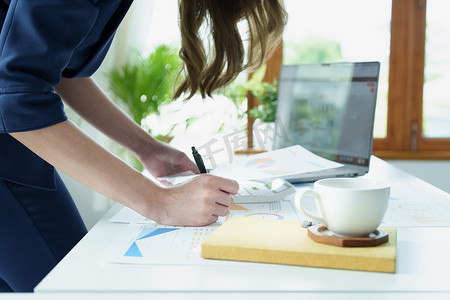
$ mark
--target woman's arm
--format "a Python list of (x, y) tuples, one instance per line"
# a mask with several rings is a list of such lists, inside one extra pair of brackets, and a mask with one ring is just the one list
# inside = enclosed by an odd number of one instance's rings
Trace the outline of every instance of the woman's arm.
[(193, 180), (170, 188), (164, 188), (160, 187), (107, 151), (83, 133), (68, 120), (55, 125), (40, 129), (31, 131), (11, 133), (11, 135), (45, 160), (75, 179), (102, 194), (135, 210), (145, 216), (161, 224), (174, 225), (201, 226), (216, 221), (218, 216), (225, 216), (228, 212), (228, 208), (233, 202), (231, 194), (236, 194), (238, 190), (238, 184), (234, 181), (206, 174), (197, 177)]
[[(65, 173), (91, 188), (121, 203), (142, 211), (146, 207), (139, 207), (144, 203), (139, 203), (140, 196), (132, 195), (138, 191), (143, 194), (146, 190), (142, 188), (145, 184), (151, 186), (151, 190), (155, 195), (149, 194), (145, 196), (150, 198), (154, 198), (158, 192), (158, 187), (152, 183), (148, 183), (139, 172), (135, 171), (99, 145), (69, 121), (65, 121), (55, 125), (41, 129), (24, 132), (11, 133), (11, 135), (42, 158)], [(134, 187), (120, 183), (133, 182)], [(137, 187), (135, 191), (132, 190)]]
[(60, 83), (56, 88), (56, 91), (70, 107), (74, 109), (79, 115), (108, 136), (132, 151), (150, 172), (156, 177), (179, 173), (188, 170), (198, 173), (197, 167), (185, 154), (174, 149), (165, 144), (158, 141), (153, 138), (146, 132), (142, 129), (106, 96), (91, 78), (87, 78), (69, 79), (63, 78)]

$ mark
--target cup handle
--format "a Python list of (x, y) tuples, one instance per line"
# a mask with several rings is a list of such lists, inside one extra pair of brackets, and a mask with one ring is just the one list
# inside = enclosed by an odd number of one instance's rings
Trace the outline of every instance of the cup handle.
[(305, 190), (298, 192), (295, 196), (295, 205), (297, 209), (298, 210), (308, 217), (318, 222), (327, 227), (328, 226), (325, 220), (322, 216), (313, 213), (304, 208), (303, 203), (304, 200), (307, 195), (312, 196), (315, 200), (316, 208), (320, 201), (320, 195), (314, 191), (310, 189), (305, 189)]

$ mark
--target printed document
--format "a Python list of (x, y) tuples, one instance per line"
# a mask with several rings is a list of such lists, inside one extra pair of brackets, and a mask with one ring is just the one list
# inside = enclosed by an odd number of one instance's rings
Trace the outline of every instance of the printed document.
[(295, 177), (299, 174), (312, 172), (340, 167), (343, 165), (329, 160), (328, 160), (317, 155), (298, 145), (244, 157), (237, 157), (232, 163), (219, 165), (214, 169), (212, 173), (219, 176), (230, 178), (237, 180), (269, 180), (277, 178), (283, 178), (288, 180)]

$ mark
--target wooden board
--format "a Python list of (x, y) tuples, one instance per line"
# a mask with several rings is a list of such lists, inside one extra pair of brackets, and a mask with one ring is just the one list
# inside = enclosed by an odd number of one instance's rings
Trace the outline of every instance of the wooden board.
[(345, 237), (337, 235), (332, 232), (326, 227), (320, 224), (318, 224), (308, 228), (308, 236), (316, 242), (324, 244), (342, 247), (371, 247), (380, 245), (389, 242), (389, 235), (387, 232), (380, 228), (376, 230), (367, 237)]

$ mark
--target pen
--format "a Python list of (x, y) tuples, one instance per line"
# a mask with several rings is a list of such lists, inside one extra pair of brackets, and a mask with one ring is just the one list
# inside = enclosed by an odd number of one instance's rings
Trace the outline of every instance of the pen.
[(206, 169), (203, 162), (201, 155), (198, 152), (194, 146), (191, 147), (193, 156), (200, 173), (207, 173)]

